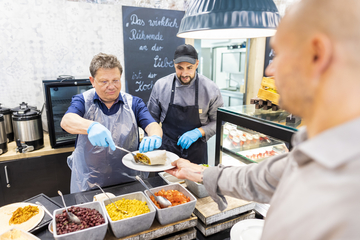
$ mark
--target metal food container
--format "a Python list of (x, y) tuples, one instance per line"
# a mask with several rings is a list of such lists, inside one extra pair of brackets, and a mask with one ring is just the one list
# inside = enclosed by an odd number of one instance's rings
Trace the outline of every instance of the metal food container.
[(116, 238), (120, 238), (137, 233), (144, 231), (150, 228), (155, 218), (156, 210), (155, 206), (149, 202), (153, 202), (148, 198), (147, 198), (143, 192), (138, 191), (133, 193), (122, 195), (117, 196), (111, 199), (114, 203), (118, 200), (125, 199), (134, 199), (147, 202), (150, 212), (136, 216), (116, 221), (112, 221), (105, 207), (106, 206), (112, 202), (108, 199), (102, 201), (102, 205), (111, 228)]
[[(95, 209), (104, 217), (105, 223), (104, 223), (100, 225), (91, 227), (81, 230), (74, 232), (58, 235), (56, 229), (56, 221), (52, 221), (54, 231), (53, 235), (55, 239), (64, 240), (68, 240), (89, 239), (104, 239), (105, 235), (107, 231), (108, 221), (106, 215), (102, 206), (100, 202), (90, 202), (82, 204), (74, 205), (74, 207), (80, 207), (92, 209)], [(64, 208), (60, 209), (58, 209), (54, 210), (53, 214), (54, 218), (57, 214), (63, 213), (61, 212), (66, 209)]]
[[(182, 193), (186, 196), (190, 198), (190, 201), (186, 203), (175, 206), (162, 209), (158, 209), (154, 203), (150, 200), (152, 205), (156, 208), (156, 217), (158, 221), (161, 225), (165, 225), (171, 223), (183, 220), (189, 218), (193, 212), (194, 211), (197, 199), (185, 188), (181, 185), (178, 183), (174, 183), (176, 184), (172, 184), (158, 187), (150, 189), (152, 193), (155, 193), (163, 189), (166, 191), (169, 190), (176, 190)], [(145, 194), (150, 198), (150, 194), (148, 190), (145, 190)]]
[(188, 189), (197, 197), (199, 198), (203, 198), (209, 196), (209, 195), (204, 185), (187, 179), (185, 181)]

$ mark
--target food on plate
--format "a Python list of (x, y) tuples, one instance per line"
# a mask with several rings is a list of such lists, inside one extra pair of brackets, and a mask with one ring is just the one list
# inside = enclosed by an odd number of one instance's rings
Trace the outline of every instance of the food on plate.
[[(177, 190), (168, 190), (166, 191), (163, 189), (155, 193), (156, 196), (162, 196), (169, 200), (172, 204), (170, 207), (178, 205), (189, 202), (190, 200), (190, 198), (185, 196), (185, 195)], [(154, 197), (151, 195), (150, 197), (154, 204), (160, 209), (162, 209), (161, 208), (157, 201), (155, 201)]]
[[(146, 155), (137, 153), (136, 156), (138, 159), (140, 161), (146, 164), (151, 165), (164, 165), (166, 162), (166, 150), (155, 150), (157, 151), (146, 152)], [(140, 156), (141, 155), (143, 156)]]
[(22, 207), (17, 208), (13, 213), (12, 216), (9, 221), (9, 225), (14, 224), (20, 224), (27, 221), (34, 216), (39, 213), (39, 209), (37, 206), (33, 206), (29, 205), (28, 206)]
[[(106, 204), (106, 209), (112, 221), (115, 221), (123, 219), (132, 217), (146, 213), (150, 212), (150, 210), (148, 206), (147, 205), (146, 201), (142, 201), (135, 199), (126, 199), (124, 198), (115, 202), (116, 205), (115, 207), (115, 205), (111, 203), (107, 205)], [(125, 211), (128, 213), (126, 214), (125, 215), (122, 211)], [(119, 211), (116, 207), (117, 206), (119, 209), (123, 210)]]
[(91, 227), (100, 225), (105, 223), (105, 220), (101, 214), (95, 209), (85, 208), (81, 207), (77, 207), (71, 206), (73, 207), (68, 208), (68, 211), (73, 213), (74, 214), (80, 219), (81, 223), (82, 224), (78, 224), (71, 222), (68, 221), (67, 214), (65, 210), (63, 210), (62, 214), (56, 214), (55, 218), (56, 220), (56, 230), (58, 235), (73, 232)]
[(27, 238), (23, 232), (20, 231), (22, 230), (16, 229), (12, 229), (4, 233), (0, 236), (0, 240), (27, 240), (30, 238)]

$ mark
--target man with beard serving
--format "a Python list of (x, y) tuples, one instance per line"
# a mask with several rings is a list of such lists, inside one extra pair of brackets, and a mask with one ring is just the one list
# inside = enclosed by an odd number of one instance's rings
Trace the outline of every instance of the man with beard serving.
[(185, 44), (177, 47), (174, 56), (175, 73), (171, 74), (160, 79), (154, 85), (148, 104), (148, 108), (152, 116), (157, 122), (161, 122), (164, 134), (161, 148), (177, 154), (181, 157), (189, 159), (191, 162), (199, 164), (203, 163), (207, 163), (207, 145), (206, 141), (215, 134), (217, 108), (223, 106), (223, 101), (219, 89), (215, 83), (204, 76), (197, 73), (196, 70), (199, 64), (198, 56), (194, 47), (190, 45)]

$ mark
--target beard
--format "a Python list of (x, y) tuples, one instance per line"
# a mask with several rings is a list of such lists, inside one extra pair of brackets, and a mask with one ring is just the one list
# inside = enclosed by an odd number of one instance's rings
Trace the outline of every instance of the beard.
[(187, 82), (183, 82), (181, 76), (178, 76), (178, 78), (182, 84), (183, 85), (190, 85), (190, 84), (193, 80), (195, 77), (196, 76), (192, 77), (188, 76), (185, 76), (186, 78), (189, 77), (190, 79), (191, 80)]

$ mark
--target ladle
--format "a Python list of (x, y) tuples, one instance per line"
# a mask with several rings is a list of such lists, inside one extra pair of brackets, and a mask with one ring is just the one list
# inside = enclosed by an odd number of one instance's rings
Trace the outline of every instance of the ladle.
[(172, 203), (167, 199), (161, 196), (158, 196), (154, 195), (145, 183), (139, 176), (135, 176), (136, 180), (137, 180), (151, 193), (154, 198), (159, 204), (161, 208), (166, 208), (172, 205)]
[(67, 213), (68, 219), (71, 222), (75, 222), (73, 223), (79, 224), (81, 223), (80, 219), (74, 214), (70, 212), (68, 212), (63, 196), (62, 192), (59, 190), (58, 189), (58, 194), (61, 196), (65, 209)]

